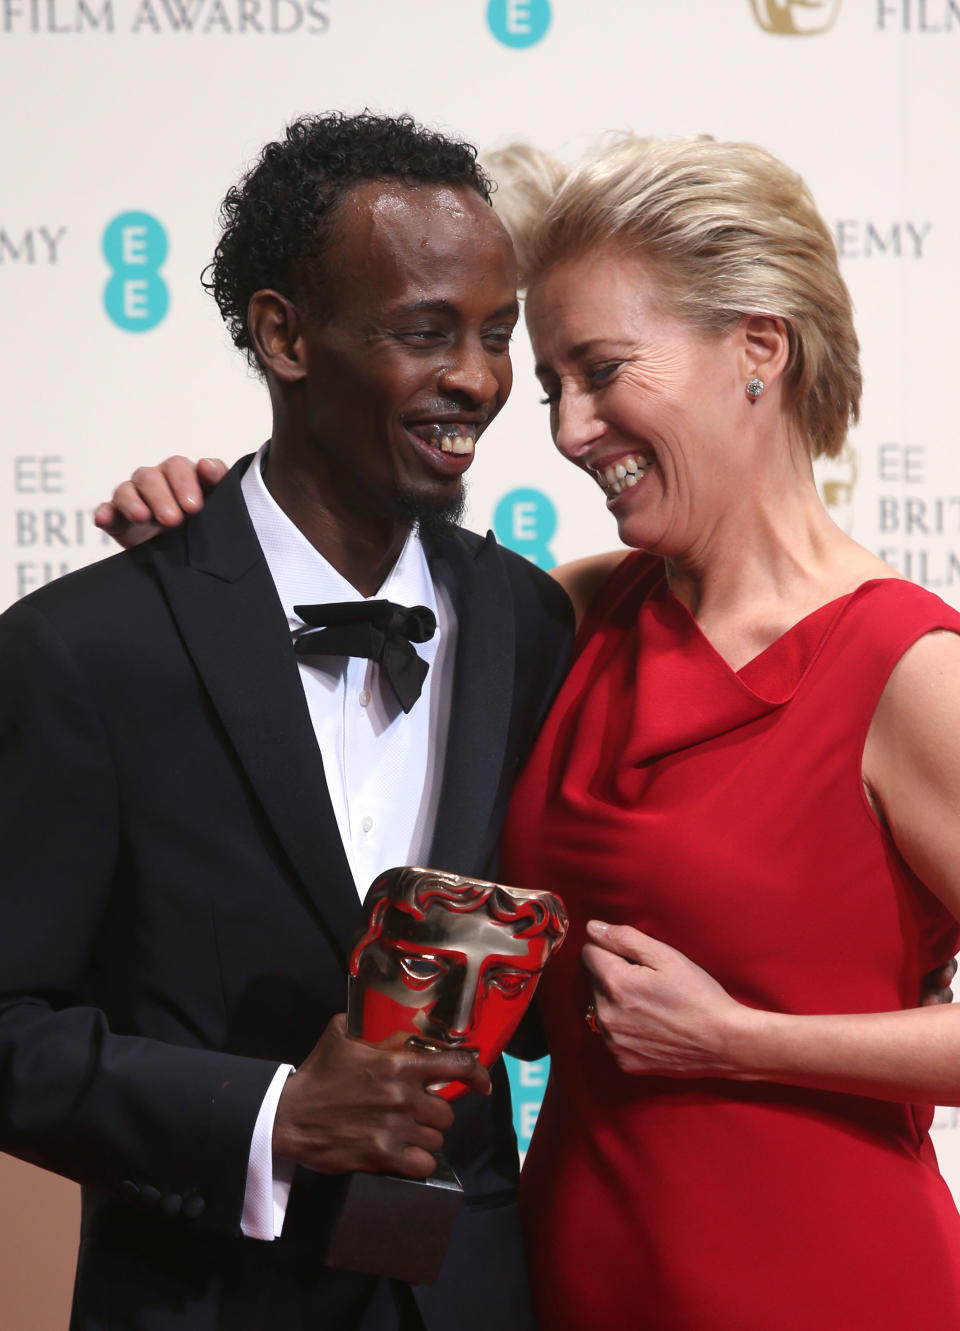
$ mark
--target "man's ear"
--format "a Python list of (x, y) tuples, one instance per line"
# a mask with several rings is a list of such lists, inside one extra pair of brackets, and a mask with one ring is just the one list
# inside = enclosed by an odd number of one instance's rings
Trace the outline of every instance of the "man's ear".
[(790, 343), (785, 321), (777, 316), (755, 314), (744, 316), (740, 324), (742, 369), (745, 380), (759, 378), (768, 388), (779, 379), (785, 369), (790, 357)]
[(258, 359), (265, 371), (269, 371), (280, 381), (291, 383), (301, 380), (306, 374), (305, 349), (302, 336), (302, 321), (294, 303), (272, 290), (267, 289), (255, 292), (248, 303), (247, 326)]

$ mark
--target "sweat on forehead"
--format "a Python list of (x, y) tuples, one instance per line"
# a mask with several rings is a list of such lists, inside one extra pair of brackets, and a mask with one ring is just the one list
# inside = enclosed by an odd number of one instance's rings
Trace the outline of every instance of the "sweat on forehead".
[(323, 253), (304, 280), (312, 298), (312, 315), (333, 314), (342, 298), (356, 298), (358, 287), (376, 301), (450, 301), (466, 280), (474, 291), (485, 284), (485, 274), (514, 274), (514, 247), (494, 212), (474, 193), (444, 185), (405, 186), (389, 182), (359, 186), (345, 197), (330, 218)]

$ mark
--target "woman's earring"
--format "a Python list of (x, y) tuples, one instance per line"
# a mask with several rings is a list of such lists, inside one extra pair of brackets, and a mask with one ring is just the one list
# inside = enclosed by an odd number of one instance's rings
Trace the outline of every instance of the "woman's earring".
[(763, 394), (765, 385), (761, 379), (754, 377), (746, 384), (746, 393), (751, 400), (756, 400)]

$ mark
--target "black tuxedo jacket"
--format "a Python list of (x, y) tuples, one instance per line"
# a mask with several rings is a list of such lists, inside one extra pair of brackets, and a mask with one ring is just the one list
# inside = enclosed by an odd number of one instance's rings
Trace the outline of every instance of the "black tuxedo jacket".
[[(238, 1236), (249, 1144), (259, 1105), (279, 1061), (300, 1062), (345, 1000), (345, 963), (359, 920), (359, 902), (341, 846), (285, 618), (239, 491), (240, 465), (185, 527), (52, 584), (15, 605), (0, 620), (0, 1147), (81, 1182), (85, 1194), (73, 1327), (277, 1331), (353, 1327), (372, 1294), (372, 1279), (328, 1269), (316, 1257), (333, 1180), (298, 1169), (281, 1240), (267, 1244)], [(492, 540), (459, 531), (427, 547), (433, 574), (454, 599), (459, 627), (449, 746), (431, 865), (493, 877), (497, 841), (514, 773), (528, 751), (566, 667), (571, 635), (570, 605), (553, 582)], [(461, 1101), (446, 1147), (469, 1197), (439, 1282), (415, 1291), (430, 1330), (526, 1326), (522, 1262), (513, 1204), (517, 1157), (501, 1064), (493, 1097)]]

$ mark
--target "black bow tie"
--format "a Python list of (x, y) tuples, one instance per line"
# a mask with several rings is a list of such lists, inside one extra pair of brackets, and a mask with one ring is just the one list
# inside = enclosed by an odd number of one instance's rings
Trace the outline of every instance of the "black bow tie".
[(379, 662), (404, 713), (408, 714), (420, 695), (429, 666), (413, 648), (412, 643), (429, 641), (436, 629), (436, 618), (431, 610), (423, 606), (407, 608), (384, 599), (357, 602), (294, 606), (294, 613), (312, 628), (294, 638), (294, 650), (299, 656), (336, 655), (364, 657)]

